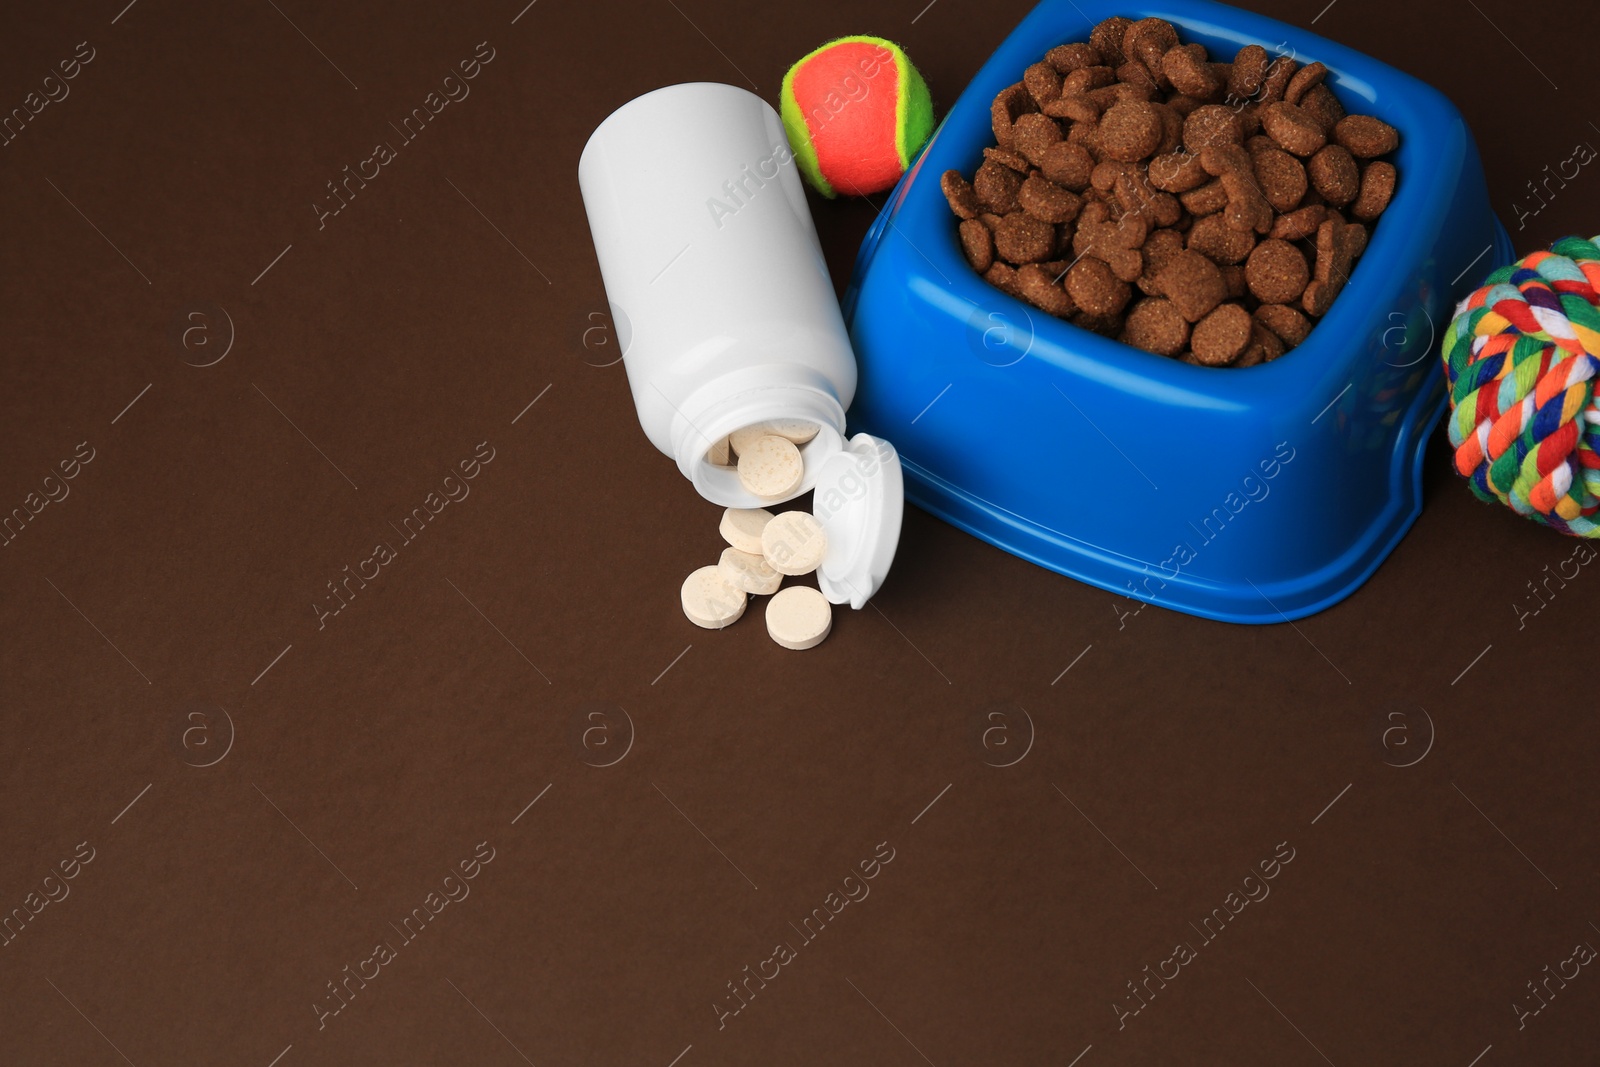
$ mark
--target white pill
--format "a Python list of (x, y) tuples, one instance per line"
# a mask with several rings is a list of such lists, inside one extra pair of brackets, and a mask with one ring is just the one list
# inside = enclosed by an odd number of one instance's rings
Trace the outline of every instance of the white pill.
[(773, 419), (745, 427), (728, 436), (735, 453), (742, 453), (751, 447), (762, 436), (778, 436), (786, 439), (797, 445), (807, 443), (817, 436), (820, 427), (815, 423), (800, 419)]
[(789, 511), (777, 515), (767, 524), (762, 533), (762, 553), (768, 564), (781, 574), (793, 576), (806, 574), (817, 569), (825, 554), (827, 546), (826, 534), (821, 525), (811, 514), (801, 511)]
[(771, 420), (764, 424), (770, 434), (782, 437), (798, 445), (807, 443), (816, 437), (819, 431), (818, 425), (809, 421), (797, 419), (778, 419)]
[(728, 582), (723, 576), (718, 566), (713, 565), (699, 568), (688, 576), (681, 589), (682, 607), (687, 617), (698, 626), (709, 629), (720, 629), (738, 620), (744, 612), (747, 600), (745, 592)]
[(802, 650), (815, 647), (827, 637), (831, 629), (831, 604), (818, 590), (807, 586), (791, 586), (780, 591), (769, 601), (766, 611), (766, 621), (769, 634), (776, 643), (788, 649)]
[(723, 550), (719, 561), (718, 568), (724, 579), (748, 594), (769, 595), (778, 591), (783, 577), (768, 564), (762, 555), (745, 552), (731, 547)]
[(747, 449), (740, 449), (738, 460), (738, 476), (745, 489), (759, 497), (778, 498), (791, 494), (798, 489), (803, 479), (804, 467), (797, 446), (782, 437), (767, 435), (758, 438)]
[(729, 437), (723, 437), (711, 446), (707, 454), (707, 461), (713, 465), (726, 467), (732, 465)]
[(755, 423), (735, 431), (728, 436), (728, 440), (733, 451), (736, 455), (742, 455), (751, 448), (760, 437), (772, 435), (772, 431), (768, 430), (765, 423)]
[(718, 527), (721, 535), (734, 549), (753, 554), (762, 554), (762, 532), (774, 516), (765, 509), (747, 509), (727, 508)]

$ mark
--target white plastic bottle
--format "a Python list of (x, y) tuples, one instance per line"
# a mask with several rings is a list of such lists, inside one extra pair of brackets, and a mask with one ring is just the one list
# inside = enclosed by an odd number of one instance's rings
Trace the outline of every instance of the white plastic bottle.
[(744, 488), (733, 468), (712, 464), (707, 451), (731, 432), (771, 419), (801, 419), (819, 426), (818, 436), (800, 447), (806, 475), (791, 497), (816, 488), (815, 511), (830, 536), (829, 558), (819, 572), (819, 584), (831, 601), (861, 606), (887, 573), (899, 532), (904, 493), (898, 456), (888, 443), (864, 434), (845, 442), (845, 413), (856, 391), (857, 367), (782, 123), (768, 103), (741, 88), (715, 83), (689, 83), (655, 90), (626, 104), (604, 120), (589, 139), (579, 162), (579, 182), (637, 413), (645, 433), (706, 499), (725, 506), (758, 507), (787, 500), (758, 497)]

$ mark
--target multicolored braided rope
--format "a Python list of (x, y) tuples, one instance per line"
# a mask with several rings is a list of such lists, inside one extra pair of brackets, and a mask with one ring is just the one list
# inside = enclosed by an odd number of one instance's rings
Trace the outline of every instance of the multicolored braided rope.
[(1567, 237), (1489, 275), (1484, 285), (1461, 303), (1445, 335), (1442, 352), (1452, 407), (1449, 429), (1457, 469), (1481, 500), (1502, 502), (1520, 514), (1573, 536), (1600, 538), (1600, 409), (1594, 387), (1600, 356), (1600, 240)]

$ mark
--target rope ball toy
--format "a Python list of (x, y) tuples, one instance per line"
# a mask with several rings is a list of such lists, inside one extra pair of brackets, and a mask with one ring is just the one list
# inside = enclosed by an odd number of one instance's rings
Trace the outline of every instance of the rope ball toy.
[(1521, 515), (1572, 536), (1600, 538), (1600, 401), (1593, 383), (1600, 360), (1600, 238), (1566, 237), (1490, 274), (1484, 285), (1461, 303), (1445, 335), (1442, 351), (1451, 408), (1448, 437), (1455, 448), (1455, 466), (1481, 500), (1502, 502)]

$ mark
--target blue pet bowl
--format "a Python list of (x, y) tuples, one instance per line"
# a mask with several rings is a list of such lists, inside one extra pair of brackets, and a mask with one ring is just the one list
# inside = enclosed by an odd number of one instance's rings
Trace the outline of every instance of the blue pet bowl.
[[(1455, 305), (1491, 268), (1514, 258), (1509, 239), (1491, 210), (1478, 153), (1461, 115), (1442, 94), (1406, 74), (1305, 30), (1206, 0), (1140, 4), (1119, 0), (1044, 0), (1009, 36), (967, 87), (877, 218), (858, 255), (844, 307), (861, 370), (851, 424), (894, 442), (903, 459), (908, 500), (998, 547), (1060, 573), (1138, 600), (1227, 622), (1272, 623), (1313, 614), (1351, 594), (1393, 549), (1421, 511), (1421, 466), (1426, 439), (1444, 409), (1444, 392), (1436, 345)], [(1245, 369), (1207, 368), (1155, 356), (1056, 319), (989, 286), (967, 265), (938, 179), (949, 168), (970, 176), (993, 140), (989, 110), (993, 97), (1056, 44), (1086, 40), (1094, 23), (1114, 15), (1167, 18), (1183, 39), (1227, 59), (1246, 43), (1330, 68), (1328, 83), (1347, 110), (1377, 116), (1400, 130), (1397, 190), (1341, 294), (1304, 343), (1272, 362)]]

